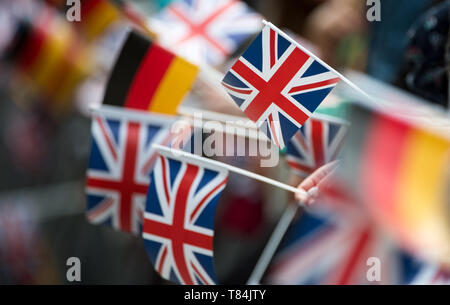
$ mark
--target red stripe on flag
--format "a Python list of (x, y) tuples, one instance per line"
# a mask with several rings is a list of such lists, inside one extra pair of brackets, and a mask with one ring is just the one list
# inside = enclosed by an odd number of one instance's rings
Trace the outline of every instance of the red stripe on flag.
[(117, 161), (118, 157), (116, 152), (115, 147), (111, 141), (111, 138), (109, 134), (106, 130), (106, 128), (103, 123), (103, 120), (99, 118), (97, 118), (97, 122), (100, 128), (104, 138), (106, 139), (107, 145), (112, 155), (114, 160)]
[(303, 85), (291, 88), (289, 92), (290, 93), (296, 93), (300, 91), (311, 89), (319, 88), (325, 86), (338, 83), (340, 79), (341, 78), (334, 78), (328, 80), (310, 84), (306, 85)]
[(191, 215), (190, 219), (192, 222), (198, 212), (203, 206), (206, 203), (210, 196), (225, 184), (227, 183), (228, 178), (225, 178), (225, 179), (205, 196), (204, 197), (194, 210), (192, 214)]
[(309, 56), (297, 48), (295, 48), (268, 82), (263, 79), (243, 63), (242, 61), (238, 60), (232, 68), (233, 70), (253, 86), (260, 92), (257, 95), (247, 107), (244, 111), (249, 118), (255, 122), (259, 120), (261, 116), (271, 104), (275, 104), (281, 109), (287, 113), (299, 124), (301, 125), (308, 119), (308, 115), (306, 114), (289, 100), (281, 94), (282, 91), (295, 75), (300, 67), (308, 60)]
[(167, 254), (167, 246), (165, 245), (163, 245), (164, 248), (162, 253), (161, 256), (158, 268), (157, 268), (159, 273), (162, 274), (162, 269), (163, 271), (164, 264)]
[(370, 228), (365, 228), (360, 234), (355, 246), (352, 250), (348, 258), (347, 263), (344, 267), (342, 274), (337, 282), (338, 285), (346, 285), (350, 284), (357, 270), (358, 265), (362, 262), (364, 257), (363, 255), (367, 249), (370, 244), (370, 238), (372, 234)]
[(134, 78), (129, 90), (125, 104), (126, 107), (145, 110), (148, 110), (151, 101), (170, 65), (175, 56), (175, 55), (159, 46), (153, 43), (145, 56)]
[(288, 158), (288, 163), (293, 169), (304, 172), (307, 174), (309, 174), (313, 172), (314, 170), (313, 168), (303, 165), (294, 160), (289, 160)]
[(314, 159), (314, 164), (316, 169), (323, 165), (324, 165), (325, 161), (324, 141), (323, 136), (323, 126), (322, 122), (318, 121), (312, 121), (312, 140)]
[[(271, 113), (268, 117), (268, 122), (273, 141), (274, 141), (277, 146), (280, 147), (279, 141), (277, 135), (275, 125), (274, 127), (275, 122), (273, 121), (273, 117)], [(281, 126), (280, 127), (281, 129)]]
[(28, 70), (34, 63), (43, 47), (44, 43), (48, 36), (48, 34), (41, 29), (35, 27), (32, 31), (31, 36), (25, 44), (23, 49), (20, 53), (18, 59), (20, 68), (24, 70)]
[(206, 280), (195, 266), (191, 261), (191, 266), (194, 270), (194, 271), (200, 278), (203, 283), (203, 284), (207, 284), (208, 282)]
[(276, 34), (274, 30), (272, 29), (270, 29), (270, 68), (272, 68), (275, 64), (276, 57), (275, 50), (275, 46)]
[(389, 220), (395, 222), (395, 200), (397, 184), (399, 179), (401, 162), (405, 151), (406, 140), (409, 133), (409, 127), (390, 118), (380, 117), (376, 117), (368, 124), (371, 124), (367, 131), (366, 140), (362, 149), (361, 165), (359, 174), (362, 190), (370, 200), (370, 207), (376, 207), (377, 211), (382, 211), (384, 216)]
[(230, 86), (223, 82), (222, 81), (222, 85), (232, 91), (243, 94), (249, 94), (253, 91), (252, 90), (246, 89), (238, 89)]
[(103, 3), (106, 0), (83, 0), (81, 4), (81, 14), (82, 16), (86, 16), (92, 12), (96, 6), (97, 6)]
[(170, 198), (168, 189), (167, 180), (166, 166), (164, 157), (161, 156), (162, 171), (163, 175), (163, 182), (164, 190), (166, 198), (167, 204), (169, 207), (170, 203)]

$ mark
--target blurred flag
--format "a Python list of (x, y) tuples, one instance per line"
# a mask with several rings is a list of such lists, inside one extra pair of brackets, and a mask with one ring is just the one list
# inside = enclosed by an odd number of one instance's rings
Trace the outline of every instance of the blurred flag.
[(152, 148), (151, 144), (156, 143), (169, 146), (176, 140), (177, 136), (170, 133), (170, 127), (174, 120), (170, 117), (152, 114), (143, 114), (112, 107), (104, 106), (100, 109), (95, 111), (92, 123), (92, 142), (86, 181), (87, 207), (86, 216), (89, 221), (95, 224), (105, 224), (122, 231), (137, 234), (141, 233), (142, 218), (145, 205), (145, 198), (150, 180), (150, 174), (157, 157), (156, 151)]
[(14, 204), (4, 201), (0, 203), (0, 283), (5, 284), (31, 284), (35, 283), (38, 266), (38, 251), (39, 235), (35, 217), (34, 210), (19, 202), (13, 202)]
[(288, 143), (286, 148), (287, 161), (293, 171), (300, 176), (304, 178), (323, 165), (336, 159), (341, 150), (343, 144), (349, 127), (348, 123), (342, 120), (330, 116), (320, 115), (315, 115), (306, 122)]
[(240, 46), (246, 40), (261, 29), (261, 16), (254, 12), (243, 2), (235, 0), (179, 0), (173, 2), (156, 16), (150, 20), (150, 27), (158, 34), (158, 38), (163, 45), (169, 47), (175, 52), (198, 64), (209, 64), (216, 65), (222, 62)]
[(89, 74), (91, 58), (89, 48), (83, 42), (71, 25), (59, 16), (55, 10), (44, 6), (31, 21), (23, 20), (19, 23), (16, 34), (7, 52), (7, 57), (13, 62), (24, 77), (39, 94), (49, 103), (48, 108), (56, 112), (69, 108), (68, 103), (77, 85)]
[(222, 169), (213, 167), (200, 161), (177, 157), (175, 154), (160, 151), (161, 155), (155, 165), (148, 193), (144, 218), (143, 236), (146, 248), (154, 267), (163, 278), (181, 284), (217, 284), (213, 261), (213, 250), (214, 218), (217, 201), (227, 182), (228, 172)]
[[(88, 40), (91, 40), (101, 35), (107, 28), (120, 19), (120, 14), (118, 8), (108, 0), (81, 0), (80, 21), (75, 21), (73, 22)], [(44, 0), (49, 4), (54, 6), (65, 13), (78, 1), (71, 1), (74, 3), (70, 4), (65, 0)]]
[(90, 40), (98, 36), (106, 30), (109, 26), (120, 18), (120, 14), (118, 9), (108, 0), (82, 0), (81, 3), (81, 21), (78, 23), (82, 31), (86, 36)]
[(287, 142), (301, 127), (335, 86), (339, 82), (339, 78), (335, 72), (331, 71), (317, 60), (306, 53), (285, 37), (277, 30), (266, 24), (262, 31), (224, 77), (222, 84), (236, 103), (252, 121), (257, 122), (262, 130), (280, 148), (284, 148)]
[(169, 114), (175, 114), (178, 106), (186, 94), (190, 89), (197, 75), (198, 68), (133, 31), (129, 35), (124, 45), (110, 77), (104, 98), (104, 104), (127, 107), (136, 109)]
[[(82, 0), (81, 3), (80, 21), (75, 21), (73, 22), (87, 40), (93, 40), (101, 36), (112, 27), (117, 24), (124, 21), (129, 21), (131, 25), (142, 31), (150, 37), (155, 37), (155, 33), (149, 30), (145, 20), (140, 13), (139, 14), (129, 1), (121, 2), (109, 0)], [(71, 7), (66, 0), (46, 0), (46, 2), (58, 8), (66, 14)]]
[[(409, 282), (420, 268), (420, 264), (400, 249), (376, 226), (363, 206), (342, 196), (333, 194), (334, 198), (324, 197), (310, 210), (301, 214), (298, 220), (292, 223), (277, 251), (265, 277), (265, 282), (272, 284), (383, 284), (404, 284)], [(369, 281), (367, 276), (370, 266), (366, 262), (372, 257), (379, 259), (380, 275), (379, 281)]]
[(448, 213), (450, 184), (450, 140), (447, 133), (440, 135), (387, 114), (374, 111), (355, 105), (351, 112), (352, 127), (349, 133), (346, 149), (343, 154), (343, 173), (361, 200), (369, 206), (373, 214), (404, 246), (431, 261), (449, 263), (450, 253), (450, 218)]
[(450, 269), (443, 267), (445, 266), (433, 265), (427, 265), (426, 267), (422, 268), (422, 270), (414, 279), (410, 284), (417, 285), (450, 285)]

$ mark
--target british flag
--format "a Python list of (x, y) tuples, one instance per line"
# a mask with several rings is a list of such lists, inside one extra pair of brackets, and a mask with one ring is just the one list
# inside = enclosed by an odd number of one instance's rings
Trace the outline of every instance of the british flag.
[(222, 83), (229, 94), (244, 113), (253, 121), (258, 123), (263, 132), (280, 148), (284, 148), (288, 140), (292, 137), (311, 115), (339, 81), (337, 74), (309, 55), (267, 24), (244, 53), (236, 62), (225, 76)]
[(152, 173), (152, 182), (149, 188), (144, 219), (143, 236), (147, 251), (156, 271), (165, 279), (181, 284), (213, 284), (217, 283), (213, 262), (213, 227), (215, 210), (218, 199), (227, 182), (228, 176), (227, 171), (204, 167), (200, 164), (194, 164), (178, 160), (170, 156), (160, 156)]
[(164, 145), (171, 145), (173, 137), (169, 131), (173, 120), (164, 116), (148, 114), (131, 116), (134, 111), (116, 110), (112, 107), (104, 106), (94, 114), (92, 122), (92, 140), (86, 184), (87, 204), (86, 218), (94, 224), (105, 224), (122, 231), (138, 235), (141, 231), (143, 214), (145, 207), (145, 200), (150, 179), (150, 173), (158, 155), (150, 144), (157, 143)]
[(198, 64), (210, 64), (215, 65), (221, 63), (225, 58), (236, 50), (239, 46), (243, 42), (261, 29), (261, 17), (250, 9), (245, 3), (237, 0), (179, 0), (173, 2), (150, 21), (151, 28), (156, 32), (161, 43), (167, 47), (171, 48), (177, 53)]
[(343, 145), (349, 126), (347, 122), (329, 116), (321, 115), (313, 115), (289, 141), (286, 147), (287, 161), (293, 171), (301, 177), (306, 177), (319, 167), (336, 159)]
[[(383, 284), (405, 284), (411, 281), (420, 269), (422, 264), (400, 249), (395, 244), (371, 219), (367, 211), (355, 202), (337, 200), (325, 198), (311, 210), (302, 214), (291, 226), (287, 232), (269, 268), (265, 282), (272, 284)], [(369, 258), (375, 258), (380, 260), (380, 267), (379, 278), (368, 279), (367, 275), (372, 263)]]

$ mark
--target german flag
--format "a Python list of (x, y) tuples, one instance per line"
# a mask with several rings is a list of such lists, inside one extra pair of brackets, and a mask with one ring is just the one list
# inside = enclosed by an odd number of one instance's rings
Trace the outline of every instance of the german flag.
[(186, 94), (190, 89), (197, 75), (198, 69), (197, 67), (156, 44), (133, 31), (129, 35), (122, 49), (109, 80), (104, 98), (104, 104), (106, 104), (169, 114), (175, 114), (178, 106)]
[(423, 252), (433, 259), (447, 260), (450, 264), (450, 139), (428, 131), (385, 114), (373, 112), (356, 105), (351, 117), (352, 124), (347, 145), (347, 150), (344, 154), (344, 162), (348, 177), (352, 177), (352, 187), (357, 190), (377, 218), (408, 247)]
[(16, 36), (9, 50), (9, 58), (29, 81), (36, 92), (42, 96), (50, 103), (53, 110), (66, 108), (66, 102), (68, 102), (76, 86), (89, 72), (89, 62), (90, 58), (88, 49), (82, 42), (74, 29), (56, 14), (54, 10), (44, 8), (33, 22), (24, 21), (19, 24)]
[[(81, 3), (80, 22), (74, 22), (79, 30), (87, 40), (92, 40), (101, 35), (112, 25), (117, 22), (127, 20), (135, 27), (147, 35), (152, 38), (156, 38), (156, 34), (149, 29), (143, 16), (137, 12), (129, 2), (101, 0), (82, 0)], [(57, 8), (66, 14), (70, 7), (67, 5), (66, 0), (44, 0), (50, 5)]]

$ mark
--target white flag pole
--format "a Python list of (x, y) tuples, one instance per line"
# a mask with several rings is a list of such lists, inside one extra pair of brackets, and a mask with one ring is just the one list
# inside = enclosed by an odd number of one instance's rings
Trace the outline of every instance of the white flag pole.
[(304, 52), (315, 59), (317, 61), (328, 69), (332, 71), (342, 80), (352, 88), (358, 92), (366, 98), (375, 103), (378, 103), (374, 98), (369, 95), (340, 73), (331, 67), (310, 51), (302, 46), (288, 35), (271, 23), (265, 20), (262, 20), (263, 24), (268, 26), (270, 27), (277, 32), (286, 39), (295, 45), (299, 48)]
[(247, 280), (247, 285), (259, 285), (261, 279), (264, 274), (278, 247), (288, 228), (292, 221), (298, 209), (298, 205), (293, 204), (289, 204), (286, 208), (274, 230), (260, 257), (248, 281)]
[(202, 163), (211, 167), (216, 167), (220, 168), (243, 175), (248, 177), (277, 187), (294, 193), (301, 193), (307, 195), (305, 191), (269, 178), (231, 165), (221, 162), (203, 157), (199, 156), (180, 150), (160, 145), (155, 143), (156, 144), (152, 144), (153, 148), (157, 150), (159, 154), (170, 157), (187, 162), (193, 163), (202, 166)]

